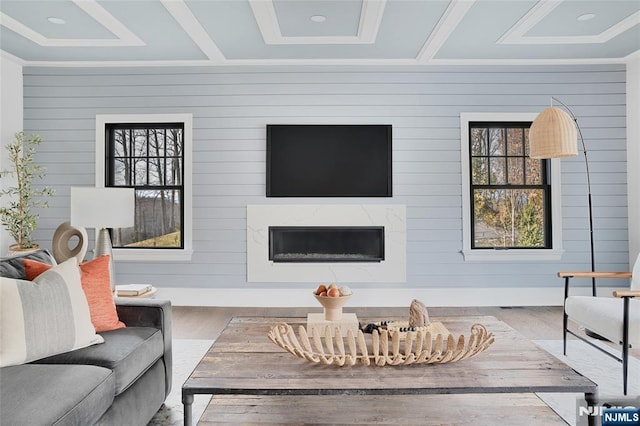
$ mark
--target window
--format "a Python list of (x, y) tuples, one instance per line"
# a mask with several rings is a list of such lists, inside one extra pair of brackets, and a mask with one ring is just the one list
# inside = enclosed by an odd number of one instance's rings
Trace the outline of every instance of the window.
[(128, 229), (113, 229), (113, 248), (129, 248), (144, 247), (161, 249), (184, 247), (182, 225), (183, 207), (183, 177), (184, 163), (183, 159), (184, 129), (183, 123), (163, 123), (145, 124), (127, 123), (127, 124), (106, 124), (107, 159), (106, 187), (127, 187), (135, 189), (135, 227)]
[(550, 217), (548, 208), (550, 192), (546, 171), (547, 160), (532, 159), (528, 157), (528, 133), (531, 122), (471, 122), (469, 126), (470, 158), (471, 170), (470, 170), (472, 229), (471, 248), (550, 248)]
[(189, 259), (191, 252), (191, 202), (190, 173), (191, 115), (144, 115), (140, 116), (98, 116), (96, 129), (98, 144), (98, 159), (96, 186), (135, 188), (135, 224), (133, 228), (112, 230), (112, 240), (115, 259), (149, 260), (162, 259)]
[(559, 191), (559, 185), (553, 185), (554, 181), (560, 179), (557, 161), (532, 159), (528, 157), (528, 130), (536, 114), (527, 119), (521, 114), (463, 114), (461, 133), (465, 133), (462, 138), (464, 199), (463, 204), (463, 252), (467, 260), (538, 259), (542, 257), (554, 259), (559, 257), (561, 240), (556, 233), (560, 234), (561, 230), (554, 222), (560, 221), (558, 196), (554, 193)]

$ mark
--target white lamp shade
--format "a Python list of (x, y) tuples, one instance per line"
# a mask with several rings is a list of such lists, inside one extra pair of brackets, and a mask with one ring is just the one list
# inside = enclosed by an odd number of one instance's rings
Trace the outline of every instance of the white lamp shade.
[(124, 228), (134, 226), (135, 198), (135, 191), (131, 188), (106, 188), (84, 187), (71, 187), (71, 203), (70, 222), (72, 226), (76, 227), (99, 228)]
[(559, 108), (554, 107), (550, 107), (543, 110), (536, 118), (532, 124), (529, 131), (530, 157), (539, 159), (569, 157), (577, 155), (577, 129), (574, 121), (568, 113)]

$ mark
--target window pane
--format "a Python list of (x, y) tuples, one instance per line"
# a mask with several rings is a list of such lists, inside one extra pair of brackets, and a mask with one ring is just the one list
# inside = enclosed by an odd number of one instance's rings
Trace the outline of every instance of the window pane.
[(472, 156), (485, 156), (489, 153), (487, 147), (488, 141), (487, 137), (488, 133), (486, 128), (472, 128), (470, 136), (471, 141), (471, 147), (470, 151)]
[(524, 184), (524, 180), (523, 157), (518, 157), (514, 158), (507, 158), (508, 168), (508, 183), (516, 185)]
[(490, 184), (506, 184), (506, 172), (505, 168), (506, 166), (505, 158), (490, 158), (489, 162), (490, 166)]
[(147, 179), (147, 161), (143, 159), (135, 159), (135, 165), (134, 180), (133, 185), (147, 185), (148, 180)]
[(527, 180), (526, 184), (532, 185), (541, 184), (543, 183), (542, 168), (542, 160), (536, 159), (526, 158), (526, 180)]
[(488, 183), (488, 158), (484, 157), (477, 157), (472, 159), (472, 183), (476, 185), (483, 185)]
[(119, 186), (125, 186), (128, 184), (127, 179), (127, 168), (126, 166), (127, 162), (123, 159), (119, 158), (114, 160), (114, 185)]
[(147, 133), (145, 129), (133, 129), (134, 141), (134, 155), (138, 157), (143, 157), (147, 155)]
[(493, 156), (504, 156), (506, 153), (505, 146), (506, 140), (505, 136), (505, 132), (503, 128), (490, 128), (489, 131), (489, 143), (490, 149), (489, 154)]
[(509, 156), (522, 156), (523, 154), (524, 143), (523, 136), (523, 129), (519, 128), (511, 128), (507, 130), (507, 151)]
[(167, 132), (166, 155), (169, 156), (183, 156), (182, 147), (183, 133), (182, 129), (168, 129)]
[(127, 132), (121, 129), (114, 131), (114, 148), (115, 156), (119, 157), (128, 156), (128, 143)]
[(162, 157), (166, 155), (165, 150), (165, 135), (167, 131), (166, 129), (149, 129), (149, 157)]
[(182, 185), (182, 170), (181, 159), (173, 157), (174, 158), (167, 158), (166, 171), (167, 174), (166, 179), (166, 185)]
[(115, 229), (113, 233), (113, 247), (142, 247), (165, 248), (175, 248), (181, 246), (180, 224), (181, 210), (181, 190), (163, 190), (159, 191), (143, 190), (136, 190), (135, 211), (135, 227)]
[(476, 189), (474, 193), (474, 225), (473, 246), (479, 248), (501, 247), (506, 248), (545, 248), (544, 197), (542, 189)]
[(165, 184), (164, 177), (165, 172), (164, 163), (164, 158), (160, 157), (161, 158), (149, 158), (149, 172), (148, 185), (157, 186), (161, 186)]

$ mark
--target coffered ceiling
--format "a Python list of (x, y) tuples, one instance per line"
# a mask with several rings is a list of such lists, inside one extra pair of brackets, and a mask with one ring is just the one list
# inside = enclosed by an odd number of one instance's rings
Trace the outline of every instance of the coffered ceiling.
[(612, 63), (624, 61), (640, 52), (640, 0), (295, 0), (0, 0), (0, 47), (2, 55), (26, 65), (49, 66), (168, 65), (315, 64), (378, 64), (401, 65), (460, 64)]

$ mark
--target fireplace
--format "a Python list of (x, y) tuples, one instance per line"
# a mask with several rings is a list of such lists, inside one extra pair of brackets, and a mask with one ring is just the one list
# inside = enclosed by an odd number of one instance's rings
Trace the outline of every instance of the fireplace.
[[(351, 283), (393, 283), (406, 281), (406, 206), (397, 204), (269, 204), (267, 205), (247, 205), (247, 282), (312, 283), (313, 288), (322, 282)], [(328, 242), (341, 241), (342, 247), (320, 247), (313, 245), (291, 245), (287, 240), (314, 241), (315, 244), (327, 242), (318, 236), (322, 234), (334, 235)], [(289, 230), (283, 234), (285, 246), (275, 242), (273, 234), (274, 229), (276, 234)], [(350, 241), (354, 233), (365, 240), (364, 249), (361, 243), (355, 244)], [(306, 253), (302, 258), (295, 253)]]
[(269, 260), (276, 262), (380, 262), (385, 259), (384, 226), (269, 226)]

